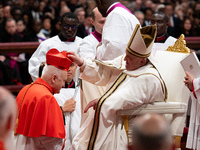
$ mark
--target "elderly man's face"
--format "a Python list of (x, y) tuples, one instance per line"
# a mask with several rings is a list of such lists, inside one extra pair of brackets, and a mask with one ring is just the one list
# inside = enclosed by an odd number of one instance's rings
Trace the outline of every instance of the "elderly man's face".
[(137, 57), (133, 55), (126, 51), (126, 55), (124, 59), (126, 62), (126, 67), (125, 65), (126, 69), (126, 70), (130, 71), (135, 70), (139, 68), (144, 65), (145, 61), (146, 62), (145, 58), (143, 58)]
[(60, 24), (60, 30), (62, 34), (66, 39), (70, 39), (74, 37), (75, 37), (75, 36), (77, 32), (77, 28), (79, 23), (77, 19), (71, 18), (69, 18), (65, 17)]
[(54, 91), (54, 93), (60, 93), (61, 88), (65, 86), (65, 82), (67, 81), (67, 71), (62, 71), (60, 75), (61, 76), (56, 76), (55, 81), (55, 83), (53, 87), (52, 87)]

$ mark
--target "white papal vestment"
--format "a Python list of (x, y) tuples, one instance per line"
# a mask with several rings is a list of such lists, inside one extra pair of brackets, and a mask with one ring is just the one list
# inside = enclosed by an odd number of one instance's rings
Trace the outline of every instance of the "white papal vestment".
[[(94, 114), (90, 115), (81, 127), (77, 134), (74, 138), (72, 145), (72, 149), (79, 150), (83, 150), (87, 149), (89, 144), (89, 149), (100, 150), (122, 150), (126, 149), (128, 144), (127, 139), (126, 133), (123, 125), (124, 121), (124, 118), (116, 115), (118, 110), (130, 109), (138, 106), (144, 103), (148, 103), (156, 101), (164, 101), (163, 83), (161, 79), (159, 78), (159, 74), (155, 68), (150, 63), (138, 69), (133, 71), (121, 70), (117, 69), (112, 66), (115, 60), (113, 62), (110, 66), (102, 65), (101, 62), (91, 62), (85, 60), (86, 65), (83, 73), (82, 78), (96, 84), (104, 85), (108, 83), (108, 89), (106, 93), (100, 98)], [(116, 60), (123, 61), (123, 59), (117, 59)], [(114, 81), (113, 77), (117, 77)]]

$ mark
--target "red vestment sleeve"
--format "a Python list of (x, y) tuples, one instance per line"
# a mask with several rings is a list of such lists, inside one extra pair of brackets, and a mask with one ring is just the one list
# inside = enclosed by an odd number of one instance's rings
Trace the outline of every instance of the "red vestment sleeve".
[(3, 142), (0, 140), (0, 150), (5, 150)]

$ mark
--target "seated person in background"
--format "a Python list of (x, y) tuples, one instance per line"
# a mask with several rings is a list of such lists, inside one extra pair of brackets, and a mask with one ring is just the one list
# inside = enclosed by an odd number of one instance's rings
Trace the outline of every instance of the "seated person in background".
[(141, 26), (147, 26), (151, 25), (151, 17), (153, 13), (153, 12), (152, 8), (145, 8), (144, 13), (145, 17), (144, 18), (144, 24)]
[[(64, 13), (71, 12), (70, 8), (66, 5), (67, 6), (63, 6), (60, 10), (59, 16), (62, 16)], [(56, 19), (56, 18), (55, 17), (55, 19)]]
[(180, 25), (183, 23), (181, 23), (184, 17), (184, 16), (188, 15), (186, 13), (186, 11), (188, 11), (183, 9), (187, 9), (188, 5), (187, 7), (186, 5), (190, 4), (186, 2), (182, 2), (182, 4), (178, 5), (175, 6), (175, 7), (171, 4), (167, 3), (165, 4), (165, 8), (163, 12), (168, 16), (169, 20), (168, 34), (176, 38), (178, 38), (181, 34)]
[(167, 30), (167, 29), (169, 25), (169, 20), (166, 14), (165, 14), (161, 12), (156, 12), (152, 15), (151, 20), (151, 25), (156, 25), (157, 29), (156, 39), (155, 39), (152, 51), (152, 55), (155, 55), (157, 50), (165, 50), (170, 46), (174, 45), (174, 44), (176, 40), (177, 39), (173, 37), (168, 35)]
[[(25, 54), (23, 53), (20, 54), (16, 53), (7, 53), (6, 55), (2, 55), (0, 56), (5, 58), (0, 60), (4, 60), (2, 62), (6, 63), (9, 69), (11, 84), (22, 84), (21, 82), (20, 71), (18, 62), (22, 62), (26, 60), (25, 58)], [(13, 19), (7, 19), (6, 21), (5, 28), (5, 32), (2, 33), (0, 38), (0, 42), (4, 43), (11, 42), (23, 42), (23, 38), (18, 34), (16, 33), (17, 29), (16, 21)]]
[(75, 34), (79, 37), (83, 38), (90, 34), (94, 31), (94, 28), (91, 22), (92, 16), (92, 11), (87, 11), (85, 15), (85, 19), (84, 19), (83, 23), (81, 23), (78, 27), (77, 34)]
[(16, 23), (17, 27), (16, 31), (24, 40), (24, 34), (28, 33), (27, 32), (26, 27), (26, 25), (23, 19), (19, 19), (19, 21), (18, 19)]
[(165, 91), (162, 90), (164, 85), (162, 79), (159, 78), (159, 73), (153, 66), (149, 58), (151, 51), (152, 45), (156, 35), (156, 25), (148, 26), (140, 29), (140, 25), (138, 23), (131, 37), (126, 49), (126, 55), (121, 56), (117, 58), (112, 61), (106, 61), (110, 63), (108, 63), (96, 60), (95, 62), (88, 59), (83, 59), (77, 56), (74, 52), (70, 52), (69, 58), (71, 58), (76, 64), (80, 66), (83, 71), (81, 78), (94, 84), (103, 85), (107, 85), (108, 89), (103, 96), (98, 99), (89, 102), (85, 109), (85, 113), (91, 107), (96, 108), (95, 112), (94, 112), (88, 117), (79, 130), (73, 140), (72, 145), (72, 149), (81, 150), (86, 149), (103, 150), (107, 149), (112, 150), (121, 150), (126, 149), (128, 143), (126, 134), (125, 130), (123, 126), (124, 118), (116, 114), (118, 110), (124, 110), (133, 108), (141, 105), (145, 103), (148, 103), (156, 101), (164, 101), (166, 97), (165, 96)]
[(189, 130), (187, 138), (187, 141), (186, 148), (195, 149), (199, 149), (200, 143), (200, 137), (199, 133), (200, 127), (199, 128), (200, 120), (200, 111), (199, 113), (200, 107), (200, 78), (194, 78), (194, 77), (191, 73), (187, 72), (186, 71), (185, 81), (184, 79), (185, 87), (186, 85), (191, 92), (191, 110), (190, 117)]
[(17, 21), (23, 17), (24, 9), (22, 7), (18, 6), (12, 6), (11, 13), (12, 16), (15, 21)]
[[(1, 55), (1, 57), (5, 57), (3, 62), (4, 62), (8, 65), (9, 69), (9, 71), (11, 79), (11, 84), (22, 84), (21, 81), (22, 79), (20, 75), (21, 67), (19, 62), (24, 62), (26, 61), (25, 54), (23, 53), (17, 54), (19, 53), (8, 53), (4, 56), (5, 55)], [(23, 38), (18, 34), (16, 33), (17, 29), (16, 21), (13, 19), (7, 19), (5, 26), (5, 32), (1, 34), (0, 42), (4, 43), (11, 42), (23, 42)]]
[(85, 8), (80, 7), (78, 8), (76, 8), (74, 12), (75, 16), (76, 14), (79, 20), (79, 23), (82, 24), (83, 24), (83, 23), (85, 19), (85, 14), (86, 16), (85, 12), (86, 13), (84, 9)]
[(3, 150), (14, 150), (14, 142), (12, 138), (13, 130), (15, 124), (17, 112), (17, 106), (15, 101), (15, 97), (6, 89), (2, 87), (0, 87), (0, 149)]
[(52, 27), (50, 36), (52, 37), (58, 35), (60, 31), (59, 20), (59, 18), (57, 18), (53, 20), (52, 23)]
[(37, 35), (40, 31), (42, 28), (42, 21), (40, 20), (33, 19), (31, 23), (32, 23), (31, 29), (32, 28), (29, 32), (24, 35), (24, 41), (27, 42), (39, 42), (40, 40), (38, 36)]
[(4, 43), (9, 42), (23, 42), (23, 38), (18, 34), (16, 32), (17, 28), (16, 21), (13, 19), (7, 19), (5, 25), (5, 32), (1, 33), (0, 42)]
[(192, 20), (188, 17), (185, 17), (181, 25), (180, 24), (181, 32), (181, 33), (185, 35), (185, 37), (187, 37), (196, 36), (197, 34), (194, 30), (194, 24)]
[(50, 49), (46, 55), (46, 61), (47, 65), (44, 68), (41, 78), (39, 76), (36, 81), (24, 87), (19, 93), (16, 99), (18, 106), (18, 114), (16, 122), (15, 130), (16, 140), (16, 150), (30, 150), (32, 149), (37, 150), (46, 149), (53, 150), (62, 149), (64, 145), (65, 131), (63, 114), (66, 110), (66, 106), (59, 106), (53, 94), (55, 93), (59, 93), (61, 88), (65, 86), (65, 82), (67, 79), (67, 72), (72, 62), (68, 59), (67, 54), (65, 51), (60, 52), (56, 49)]
[(175, 146), (173, 142), (173, 137), (171, 131), (171, 129), (169, 123), (165, 120), (163, 116), (156, 114), (144, 114), (146, 115), (139, 116), (135, 118), (133, 122), (131, 138), (132, 138), (132, 143), (128, 146), (129, 150), (175, 150)]
[(45, 41), (46, 39), (50, 38), (51, 31), (51, 27), (52, 19), (50, 16), (46, 15), (47, 16), (43, 16), (42, 21), (42, 28), (38, 34), (37, 35), (37, 36), (39, 40), (39, 42)]
[(77, 85), (73, 80), (73, 76), (74, 78), (76, 71), (77, 67), (78, 66), (74, 63), (73, 62), (68, 70), (66, 83), (65, 88), (62, 88), (59, 94), (54, 94), (55, 97), (59, 105), (62, 106), (64, 105), (65, 109), (64, 118), (65, 116), (65, 123), (66, 137), (65, 146), (64, 150), (70, 150), (71, 148), (71, 144), (72, 140), (75, 135), (77, 131), (80, 127), (81, 121), (81, 107), (80, 94), (80, 90), (79, 85)]
[(135, 11), (135, 13), (134, 14), (139, 21), (141, 26), (145, 25), (144, 24), (144, 17), (145, 17), (143, 12), (141, 11)]

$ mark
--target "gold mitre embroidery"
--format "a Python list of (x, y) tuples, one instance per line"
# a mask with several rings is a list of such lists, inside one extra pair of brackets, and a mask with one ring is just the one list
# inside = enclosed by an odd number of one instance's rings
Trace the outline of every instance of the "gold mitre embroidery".
[(190, 53), (190, 50), (187, 46), (186, 48), (186, 43), (184, 39), (184, 35), (182, 34), (181, 34), (180, 38), (176, 40), (175, 44), (173, 46), (169, 46), (165, 51), (177, 52), (184, 53)]

